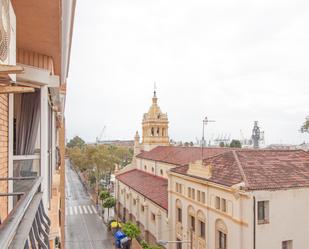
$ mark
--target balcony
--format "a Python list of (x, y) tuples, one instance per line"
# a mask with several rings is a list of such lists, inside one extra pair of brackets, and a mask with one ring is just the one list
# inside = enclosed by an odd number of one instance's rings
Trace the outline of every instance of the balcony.
[(14, 189), (22, 190), (20, 192), (15, 191), (11, 193), (0, 193), (0, 198), (4, 198), (15, 199), (15, 205), (4, 221), (0, 226), (0, 248), (20, 249), (22, 248), (26, 249), (30, 248), (37, 249), (37, 248), (50, 249), (49, 242), (50, 221), (44, 210), (42, 199), (41, 185), (42, 177), (13, 177), (11, 178), (0, 178), (0, 181), (6, 181), (10, 184), (14, 184)]

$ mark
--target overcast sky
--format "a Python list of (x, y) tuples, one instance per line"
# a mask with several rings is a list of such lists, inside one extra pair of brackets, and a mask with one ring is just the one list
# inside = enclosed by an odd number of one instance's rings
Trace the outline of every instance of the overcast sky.
[(161, 110), (168, 113), (170, 123), (169, 134), (173, 140), (194, 141), (201, 136), (202, 119), (206, 116), (217, 121), (208, 125), (206, 130), (207, 138), (215, 138), (219, 135), (226, 134), (234, 138), (241, 138), (240, 129), (246, 137), (250, 138), (254, 120), (258, 120), (261, 128), (265, 133), (265, 143), (294, 143), (309, 142), (309, 135), (301, 134), (299, 129), (309, 112), (309, 0), (255, 0), (225, 0), (152, 0), (77, 0), (66, 107), (67, 138), (78, 135), (89, 142), (94, 141), (105, 125), (107, 127), (102, 139), (132, 139), (136, 130), (141, 131), (142, 114), (148, 110), (153, 93), (153, 83), (157, 81), (157, 93)]

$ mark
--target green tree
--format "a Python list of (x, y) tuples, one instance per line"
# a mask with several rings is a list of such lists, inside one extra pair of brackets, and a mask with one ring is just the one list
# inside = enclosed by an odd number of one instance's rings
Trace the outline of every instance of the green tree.
[(219, 144), (220, 147), (225, 147), (225, 145), (223, 141), (222, 140)]
[[(95, 188), (97, 195), (97, 204), (98, 202), (99, 188), (99, 184), (100, 180), (104, 178), (109, 179), (111, 174), (114, 170), (116, 164), (123, 166), (129, 164), (132, 160), (133, 155), (133, 151), (125, 147), (112, 146), (100, 145), (87, 145), (81, 142), (80, 146), (76, 146), (78, 138), (73, 138), (68, 145), (71, 148), (67, 148), (67, 153), (70, 159), (76, 167), (82, 171), (86, 171), (88, 176), (88, 180), (92, 180), (92, 186), (95, 182)], [(76, 142), (71, 142), (73, 140)], [(93, 178), (95, 180), (93, 183)]]
[(109, 216), (109, 209), (114, 207), (116, 203), (116, 202), (115, 198), (110, 196), (111, 197), (106, 198), (104, 202), (103, 203), (103, 207), (108, 209), (108, 218)]
[(67, 153), (70, 159), (74, 166), (78, 168), (82, 171), (85, 171), (88, 167), (87, 159), (85, 154), (81, 148), (77, 147), (73, 147), (73, 148), (68, 149)]
[(242, 146), (240, 141), (238, 140), (233, 139), (230, 144), (230, 147), (235, 148), (241, 148)]
[(132, 239), (136, 238), (135, 239), (139, 236), (141, 232), (138, 226), (135, 224), (131, 222), (128, 222), (124, 224), (122, 228), (123, 232), (130, 238)]
[(85, 141), (81, 138), (78, 136), (73, 137), (67, 144), (67, 147), (70, 148), (76, 147), (83, 148), (85, 145)]
[(309, 116), (305, 118), (307, 119), (306, 120), (303, 124), (301, 128), (301, 132), (304, 133), (309, 133)]
[(103, 202), (108, 198), (110, 197), (110, 193), (108, 191), (104, 190), (100, 192), (99, 196), (100, 200), (104, 201)]

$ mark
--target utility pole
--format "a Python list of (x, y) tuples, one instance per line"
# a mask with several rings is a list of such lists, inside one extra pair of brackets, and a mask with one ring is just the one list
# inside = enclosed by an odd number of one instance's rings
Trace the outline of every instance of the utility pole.
[(204, 132), (205, 128), (205, 124), (206, 125), (210, 122), (215, 122), (215, 120), (210, 120), (206, 117), (208, 116), (206, 116), (203, 121), (203, 130), (202, 135), (203, 133), (202, 138), (202, 162), (203, 160), (203, 153), (205, 142), (205, 138), (204, 134), (205, 136), (205, 130)]

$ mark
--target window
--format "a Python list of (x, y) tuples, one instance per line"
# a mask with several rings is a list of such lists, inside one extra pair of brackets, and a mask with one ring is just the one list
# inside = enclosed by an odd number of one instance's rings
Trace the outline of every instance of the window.
[(199, 235), (201, 238), (205, 238), (205, 223), (203, 221), (199, 221), (199, 225), (200, 231)]
[(219, 235), (218, 237), (219, 241), (219, 249), (226, 249), (227, 247), (227, 238), (226, 234), (221, 231), (218, 231)]
[(181, 223), (182, 221), (182, 209), (181, 208), (177, 208), (177, 221)]
[(228, 211), (227, 210), (226, 203), (226, 199), (222, 198), (221, 201), (221, 210), (224, 212)]
[(145, 208), (144, 205), (141, 205), (141, 210), (143, 213)]
[(189, 218), (190, 226), (190, 228), (194, 233), (195, 229), (195, 217), (190, 215)]
[(163, 170), (161, 168), (160, 170), (160, 174), (162, 177), (163, 173)]
[(269, 222), (269, 201), (258, 201), (258, 224), (264, 224)]
[(201, 195), (202, 195), (201, 200), (202, 203), (205, 203), (205, 192), (202, 192)]
[(291, 240), (286, 240), (288, 241), (283, 241), (282, 244), (282, 249), (293, 249), (293, 241)]
[(148, 166), (144, 165), (144, 170), (147, 171), (147, 167)]
[(176, 192), (181, 193), (182, 193), (182, 184), (176, 183)]
[(154, 168), (152, 166), (152, 173), (154, 173)]
[(133, 199), (133, 204), (135, 207), (136, 203), (136, 199)]
[(220, 197), (217, 196), (215, 200), (215, 205), (216, 209), (220, 209)]
[(155, 221), (156, 217), (154, 213), (151, 213), (151, 220), (154, 221)]
[(201, 193), (198, 189), (197, 191), (197, 201), (200, 201), (200, 195)]
[(194, 189), (190, 187), (188, 187), (188, 197), (192, 199), (195, 199), (195, 189)]

